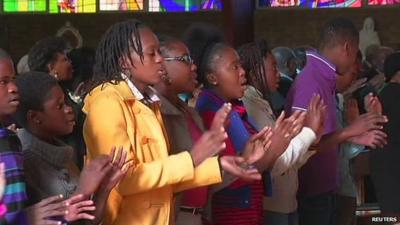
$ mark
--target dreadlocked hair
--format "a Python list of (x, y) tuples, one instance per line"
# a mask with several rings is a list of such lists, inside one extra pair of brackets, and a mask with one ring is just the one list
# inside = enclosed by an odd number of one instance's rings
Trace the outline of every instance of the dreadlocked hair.
[(140, 29), (148, 27), (140, 21), (135, 19), (130, 19), (113, 25), (105, 32), (97, 48), (95, 56), (94, 74), (91, 86), (91, 89), (101, 84), (109, 82), (113, 84), (116, 84), (123, 80), (121, 73), (125, 72), (129, 68), (124, 68), (122, 61), (123, 57), (129, 60), (130, 64), (133, 65), (133, 61), (130, 53), (132, 51), (139, 55), (142, 62), (144, 57), (140, 34)]
[(243, 45), (238, 49), (238, 53), (240, 57), (241, 63), (246, 73), (246, 77), (248, 84), (254, 87), (262, 93), (265, 99), (269, 99), (270, 92), (268, 88), (267, 82), (264, 69), (264, 60), (270, 52), (267, 42), (264, 40), (257, 40), (257, 41), (249, 43)]

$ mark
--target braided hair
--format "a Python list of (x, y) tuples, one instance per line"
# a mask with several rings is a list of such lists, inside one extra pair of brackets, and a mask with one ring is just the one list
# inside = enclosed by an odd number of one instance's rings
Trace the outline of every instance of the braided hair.
[(264, 69), (264, 61), (270, 51), (267, 42), (264, 40), (257, 40), (257, 41), (245, 44), (239, 47), (238, 51), (241, 61), (241, 63), (245, 71), (248, 84), (254, 87), (262, 93), (265, 99), (269, 99), (270, 92), (268, 88), (266, 76)]
[(95, 60), (93, 81), (91, 85), (91, 89), (101, 84), (108, 82), (115, 84), (123, 80), (120, 74), (128, 69), (123, 67), (121, 60), (125, 56), (133, 66), (133, 61), (130, 53), (132, 51), (138, 54), (142, 63), (144, 57), (140, 34), (140, 29), (148, 27), (140, 21), (135, 19), (130, 19), (113, 25), (105, 32), (97, 48), (95, 56)]

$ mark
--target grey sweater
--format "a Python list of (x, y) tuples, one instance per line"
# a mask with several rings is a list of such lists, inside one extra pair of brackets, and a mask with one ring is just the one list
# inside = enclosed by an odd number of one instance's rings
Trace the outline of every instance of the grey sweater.
[(21, 141), (24, 157), (24, 165), (25, 175), (29, 199), (29, 205), (34, 204), (45, 198), (56, 195), (62, 194), (65, 198), (69, 198), (73, 193), (75, 191), (78, 184), (80, 171), (73, 161), (73, 148), (60, 141), (57, 141), (56, 146), (43, 141), (34, 136), (25, 129), (21, 129), (16, 133)]

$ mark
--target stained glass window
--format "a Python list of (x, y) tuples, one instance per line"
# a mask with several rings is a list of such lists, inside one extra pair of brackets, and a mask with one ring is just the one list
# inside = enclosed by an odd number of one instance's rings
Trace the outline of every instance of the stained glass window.
[(92, 13), (96, 12), (96, 0), (50, 0), (50, 5), (49, 7), (50, 13)]
[(293, 7), (314, 8), (346, 8), (361, 7), (362, 5), (362, 0), (260, 0), (259, 5), (261, 7)]
[(368, 5), (375, 5), (373, 6), (380, 5), (395, 5), (400, 4), (400, 0), (368, 0)]
[(211, 10), (218, 10), (222, 9), (222, 0), (149, 0), (149, 11), (156, 12), (175, 12), (184, 11), (188, 12), (188, 11)]
[(4, 0), (3, 3), (3, 10), (6, 12), (45, 12), (46, 10), (46, 0)]
[(100, 10), (105, 11), (120, 11), (139, 10), (143, 10), (143, 0), (99, 0), (100, 6)]

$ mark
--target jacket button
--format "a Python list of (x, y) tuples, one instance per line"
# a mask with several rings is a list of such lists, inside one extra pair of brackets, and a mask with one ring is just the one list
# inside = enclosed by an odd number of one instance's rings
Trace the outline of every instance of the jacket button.
[(149, 142), (149, 138), (145, 137), (142, 137), (141, 141), (141, 145), (148, 144)]

